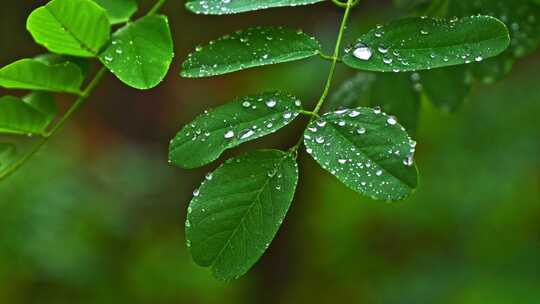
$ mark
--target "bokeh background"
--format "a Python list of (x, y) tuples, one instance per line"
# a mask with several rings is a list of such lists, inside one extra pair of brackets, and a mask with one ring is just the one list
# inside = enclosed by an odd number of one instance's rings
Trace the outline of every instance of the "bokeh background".
[[(421, 174), (420, 188), (409, 200), (394, 204), (379, 203), (354, 194), (305, 155), (300, 155), (301, 178), (295, 201), (275, 241), (254, 269), (241, 279), (227, 283), (215, 281), (208, 270), (194, 265), (185, 246), (183, 227), (187, 205), (193, 190), (213, 167), (187, 171), (167, 166), (167, 143), (178, 130), (200, 112), (238, 96), (278, 89), (293, 92), (308, 103), (318, 99), (327, 73), (328, 63), (315, 59), (251, 70), (209, 79), (183, 79), (178, 76), (182, 59), (198, 44), (250, 25), (288, 25), (318, 36), (330, 52), (342, 12), (329, 3), (300, 8), (270, 10), (234, 16), (211, 17), (191, 15), (183, 9), (183, 0), (170, 0), (164, 10), (171, 20), (176, 56), (168, 77), (158, 88), (143, 92), (125, 87), (109, 74), (82, 110), (44, 150), (13, 177), (0, 185), (0, 303), (201, 303), (370, 303), (393, 304), (426, 303), (473, 304), (540, 303), (540, 59), (536, 54), (518, 62), (510, 76), (492, 86), (476, 85), (472, 95), (458, 112), (449, 116), (424, 103), (418, 134), (417, 160)], [(47, 1), (3, 0), (0, 12), (0, 62), (2, 66), (23, 57), (31, 57), (44, 52), (25, 30), (26, 15)], [(348, 42), (354, 34), (399, 15), (389, 1), (366, 0), (353, 14)], [(255, 147), (288, 147), (295, 142), (305, 122), (300, 121), (282, 132), (227, 153), (225, 158)], [(352, 72), (340, 66), (337, 83)], [(67, 96), (57, 96), (64, 109), (72, 100)], [(140, 1), (141, 13), (152, 4), (148, 1)]]

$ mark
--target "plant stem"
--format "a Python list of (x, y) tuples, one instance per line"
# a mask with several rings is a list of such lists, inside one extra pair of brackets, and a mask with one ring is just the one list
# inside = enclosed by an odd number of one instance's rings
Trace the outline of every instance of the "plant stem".
[(149, 11), (147, 14), (148, 15), (152, 15), (157, 13), (162, 7), (166, 2), (168, 0), (158, 0), (154, 5)]
[[(0, 182), (6, 179), (18, 170), (37, 153), (41, 150), (46, 143), (64, 126), (67, 121), (84, 103), (88, 99), (90, 95), (100, 82), (106, 72), (106, 68), (102, 66), (85, 89), (80, 93), (78, 98), (60, 119), (56, 125), (48, 132), (33, 146), (29, 152), (5, 170), (0, 173)], [(168, 0), (158, 0), (145, 16), (156, 14)]]
[[(332, 62), (327, 79), (323, 92), (316, 105), (312, 112), (311, 118), (308, 124), (314, 121), (320, 115), (318, 115), (321, 108), (329, 94), (335, 72), (336, 67), (339, 59), (340, 51), (344, 33), (347, 25), (351, 10), (358, 2), (358, 0), (347, 0), (347, 2), (345, 5), (345, 10), (337, 38), (333, 55), (331, 58)], [(299, 140), (290, 150), (295, 153), (301, 145), (303, 141), (303, 136), (301, 136)], [(335, 2), (342, 3), (336, 0), (333, 0), (334, 4)], [(319, 54), (322, 56), (324, 54)]]
[[(327, 55), (321, 52), (320, 51), (319, 55), (322, 59), (330, 61), (333, 61), (335, 57), (331, 56), (332, 55)], [(339, 58), (337, 58), (335, 59), (339, 62), (343, 61)]]
[(90, 83), (80, 95), (74, 103), (62, 117), (56, 125), (50, 131), (45, 134), (43, 138), (39, 140), (37, 144), (23, 157), (16, 162), (7, 169), (0, 174), (0, 182), (10, 176), (26, 163), (30, 159), (37, 153), (41, 150), (41, 149), (63, 126), (70, 117), (80, 108), (83, 103), (87, 100), (91, 93), (99, 83), (106, 71), (105, 67), (102, 67), (96, 74)]

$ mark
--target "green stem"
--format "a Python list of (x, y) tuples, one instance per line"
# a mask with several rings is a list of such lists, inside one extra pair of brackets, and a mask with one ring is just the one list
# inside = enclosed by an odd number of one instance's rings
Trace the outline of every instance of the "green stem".
[[(332, 63), (328, 75), (326, 83), (323, 92), (316, 105), (312, 112), (311, 118), (308, 124), (314, 121), (319, 116), (319, 112), (321, 108), (329, 94), (336, 68), (339, 58), (341, 46), (345, 30), (347, 25), (351, 10), (358, 2), (358, 0), (348, 0), (346, 4), (343, 18), (341, 24), (336, 42), (334, 52), (332, 57), (331, 55)], [(303, 141), (303, 135), (299, 140), (290, 150), (295, 153), (299, 148)], [(332, 0), (335, 4), (336, 2), (342, 3), (336, 0)]]
[[(106, 72), (106, 68), (102, 66), (85, 89), (80, 93), (78, 98), (52, 129), (44, 135), (45, 136), (36, 143), (28, 153), (4, 171), (0, 173), (0, 181), (4, 180), (10, 176), (23, 166), (28, 161), (43, 148), (43, 147), (65, 124), (78, 109), (83, 105), (90, 95), (100, 82)], [(158, 0), (146, 15), (151, 15), (156, 14), (168, 0)]]
[(158, 0), (154, 5), (149, 11), (147, 14), (148, 15), (153, 15), (157, 13), (162, 7), (166, 2), (168, 0)]
[(74, 103), (62, 117), (56, 125), (49, 132), (45, 134), (43, 138), (39, 140), (37, 144), (23, 157), (13, 164), (6, 170), (0, 174), (0, 181), (4, 180), (13, 174), (37, 153), (41, 150), (41, 149), (65, 124), (68, 119), (81, 107), (83, 103), (87, 100), (91, 93), (96, 87), (105, 74), (106, 70), (103, 66), (96, 74), (90, 83), (80, 95)]
[(327, 60), (332, 62), (335, 58), (338, 62), (342, 62), (341, 58), (336, 58), (330, 55), (327, 55), (321, 52), (320, 51), (319, 55), (322, 59)]

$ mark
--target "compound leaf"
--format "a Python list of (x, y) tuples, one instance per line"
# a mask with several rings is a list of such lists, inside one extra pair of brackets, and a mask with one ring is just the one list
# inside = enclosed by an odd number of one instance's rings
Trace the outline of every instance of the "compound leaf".
[(186, 227), (187, 244), (195, 262), (201, 266), (210, 267), (215, 277), (222, 280), (229, 280), (240, 276), (249, 270), (269, 247), (287, 213), (293, 199), (298, 179), (298, 168), (293, 155), (277, 150), (257, 150), (227, 161), (213, 172), (208, 175), (198, 190), (194, 190), (194, 196), (188, 208)]
[(449, 0), (448, 16), (467, 16), (480, 14), (492, 16), (498, 18), (507, 25), (510, 33), (511, 40), (511, 44), (507, 51), (512, 53), (516, 57), (521, 57), (531, 53), (537, 49), (540, 42), (540, 8), (529, 0), (514, 0), (510, 1), (490, 0), (462, 1), (460, 0)]
[(89, 0), (52, 0), (45, 5), (34, 10), (27, 19), (27, 27), (36, 42), (44, 46), (50, 51), (55, 53), (83, 57), (95, 57), (109, 38), (110, 32), (110, 24), (105, 10), (95, 3)]
[(129, 23), (114, 33), (111, 41), (107, 47), (100, 55), (101, 62), (114, 74), (123, 82), (132, 87), (139, 89), (148, 89), (154, 87), (161, 82), (166, 75), (168, 71), (173, 58), (173, 44), (167, 17), (160, 15), (150, 15), (142, 18), (133, 23)]
[(410, 18), (396, 21), (384, 26), (376, 28), (359, 38), (357, 44), (347, 49), (342, 61), (350, 67), (358, 69), (385, 72), (414, 71), (481, 61), (499, 54), (507, 48), (510, 42), (508, 30), (504, 24), (495, 18), (487, 16), (474, 16), (452, 21), (446, 21), (427, 18)]
[(416, 144), (407, 134), (404, 128), (397, 123), (396, 118), (389, 116), (377, 109), (359, 107), (351, 110), (342, 110), (325, 114), (320, 118), (309, 125), (304, 135), (307, 152), (326, 170), (330, 172), (351, 189), (377, 200), (395, 201), (406, 197), (417, 187), (417, 172), (413, 159)]
[(17, 97), (9, 96), (0, 97), (0, 133), (19, 134), (42, 134), (47, 125), (47, 119), (42, 113)]
[(278, 7), (296, 6), (314, 4), (325, 0), (263, 0), (261, 1), (245, 0), (191, 0), (186, 2), (187, 9), (197, 14), (216, 15), (232, 14)]
[(240, 31), (220, 38), (203, 47), (198, 47), (195, 52), (191, 53), (183, 64), (182, 77), (203, 77), (219, 75), (254, 67), (298, 60), (313, 56), (319, 53), (321, 44), (313, 38), (300, 31), (281, 27), (256, 27)]
[(459, 109), (471, 91), (472, 82), (472, 78), (466, 66), (456, 66), (442, 69), (435, 69), (430, 71), (426, 71), (419, 74), (421, 78), (420, 81), (423, 91), (431, 102), (440, 109), (446, 112), (454, 112)]
[(10, 143), (0, 142), (0, 172), (1, 172), (7, 168), (12, 160), (16, 152), (16, 146)]
[(59, 64), (49, 65), (38, 60), (32, 59), (22, 59), (6, 66), (0, 69), (0, 86), (13, 89), (23, 89), (58, 92), (64, 92), (78, 94), (80, 91), (80, 87), (83, 81), (83, 77), (80, 68), (76, 65), (70, 62), (66, 62)]
[(138, 9), (137, 2), (133, 0), (92, 0), (100, 6), (106, 10), (109, 20), (111, 24), (116, 24), (125, 22), (129, 21), (129, 20)]
[(45, 119), (45, 125), (48, 126), (54, 119), (58, 114), (58, 108), (55, 101), (53, 96), (49, 93), (45, 92), (32, 92), (21, 99), (27, 104), (42, 114)]
[(206, 112), (184, 127), (170, 143), (169, 158), (172, 163), (182, 168), (193, 168), (205, 165), (215, 160), (226, 150), (239, 145), (245, 142), (253, 140), (275, 132), (293, 121), (298, 116), (301, 104), (297, 98), (288, 94), (277, 92), (273, 93), (265, 93), (241, 98)]

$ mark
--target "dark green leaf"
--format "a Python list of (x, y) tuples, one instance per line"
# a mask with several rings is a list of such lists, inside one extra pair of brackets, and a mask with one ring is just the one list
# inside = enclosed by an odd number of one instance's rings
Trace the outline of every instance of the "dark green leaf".
[(85, 58), (67, 56), (50, 53), (45, 53), (47, 54), (42, 54), (32, 58), (48, 65), (55, 65), (62, 64), (67, 62), (71, 62), (79, 67), (82, 73), (83, 77), (89, 74), (91, 68), (89, 59)]
[(436, 69), (429, 71), (423, 72), (420, 74), (423, 91), (432, 103), (439, 108), (446, 112), (452, 112), (457, 111), (469, 94), (471, 89), (471, 83), (472, 79), (467, 67), (463, 66), (457, 66), (441, 69)]
[(397, 116), (403, 126), (405, 126), (409, 133), (414, 136), (417, 126), (420, 107), (420, 84), (413, 79), (419, 74), (403, 73), (379, 73), (361, 72), (344, 82), (332, 97), (327, 104), (326, 110), (330, 111), (361, 106), (379, 106), (387, 113)]
[(23, 98), (23, 101), (30, 106), (42, 114), (45, 119), (45, 124), (48, 126), (54, 119), (58, 114), (58, 109), (53, 96), (46, 92), (33, 92)]
[(254, 265), (270, 245), (287, 213), (293, 199), (298, 179), (298, 168), (293, 155), (275, 150), (259, 150), (229, 160), (208, 176), (199, 189), (194, 191), (194, 197), (189, 206), (186, 227), (187, 244), (196, 263), (202, 266), (210, 267), (215, 277), (222, 280), (229, 280), (243, 275)]
[(58, 92), (65, 92), (78, 94), (83, 80), (81, 70), (75, 64), (68, 62), (55, 65), (48, 65), (37, 60), (31, 59), (22, 59), (0, 69), (0, 86), (7, 88), (18, 89), (23, 89)]
[(83, 57), (95, 57), (109, 38), (110, 30), (110, 24), (105, 10), (95, 3), (89, 0), (52, 0), (45, 5), (33, 11), (28, 18), (27, 23), (27, 27), (36, 42), (44, 46), (50, 51), (55, 53)]
[(16, 148), (15, 145), (8, 143), (0, 142), (0, 172), (1, 172), (6, 169), (13, 157), (16, 152)]
[(375, 29), (361, 37), (355, 45), (348, 49), (342, 60), (345, 64), (356, 69), (386, 72), (411, 71), (430, 69), (440, 67), (464, 64), (483, 60), (497, 55), (504, 51), (509, 45), (509, 38), (506, 26), (496, 18), (485, 16), (473, 16), (454, 21), (445, 21), (426, 18), (412, 18), (400, 20)]
[(258, 0), (260, 1), (249, 0), (188, 0), (186, 4), (187, 9), (197, 14), (216, 15), (232, 14), (278, 7), (295, 6), (312, 4), (324, 1), (325, 0)]
[(342, 110), (326, 114), (309, 125), (304, 135), (307, 150), (322, 167), (336, 176), (339, 180), (352, 189), (377, 200), (395, 201), (406, 197), (417, 187), (417, 173), (413, 160), (416, 143), (408, 136), (404, 128), (398, 124), (395, 118), (382, 113), (379, 109), (361, 108), (357, 108), (349, 110)]
[(183, 64), (182, 77), (204, 77), (224, 74), (249, 68), (297, 60), (313, 56), (319, 53), (320, 45), (316, 40), (300, 31), (279, 27), (255, 27), (220, 38), (203, 47), (198, 47), (196, 51), (190, 54)]
[(379, 106), (386, 113), (396, 116), (400, 122), (412, 136), (415, 136), (418, 123), (420, 107), (420, 89), (419, 85), (416, 81), (418, 74), (402, 73), (377, 73), (374, 81), (372, 84), (370, 93), (369, 104), (373, 107)]
[(375, 74), (371, 73), (358, 73), (344, 82), (343, 82), (331, 97), (325, 104), (324, 108), (326, 112), (337, 110), (345, 108), (350, 108), (358, 106), (364, 101), (368, 99), (372, 84), (376, 78)]
[(301, 104), (297, 98), (288, 94), (280, 93), (265, 93), (259, 95), (244, 97), (206, 112), (184, 127), (171, 142), (169, 156), (170, 161), (175, 165), (185, 168), (193, 168), (205, 165), (217, 159), (223, 151), (241, 144), (275, 132), (293, 121), (298, 116)]
[(470, 71), (475, 79), (487, 84), (491, 84), (503, 78), (511, 71), (514, 64), (516, 60), (513, 55), (509, 52), (505, 52), (502, 54), (494, 58), (491, 58), (478, 64), (470, 65)]
[(508, 51), (512, 53), (514, 56), (519, 57), (529, 54), (538, 48), (540, 41), (540, 8), (529, 0), (509, 0), (505, 1), (497, 0), (477, 0), (473, 1), (451, 0), (448, 11), (448, 16), (458, 16), (458, 17), (478, 14), (489, 15), (498, 18), (507, 25), (510, 33), (511, 40), (511, 44)]
[(125, 22), (129, 21), (131, 17), (137, 10), (137, 2), (133, 0), (92, 0), (95, 2), (106, 10), (109, 20), (111, 24), (116, 24)]
[(0, 133), (21, 134), (27, 135), (28, 134), (43, 134), (44, 131), (47, 125), (47, 119), (43, 114), (17, 97), (9, 96), (0, 97)]
[(103, 64), (123, 82), (132, 87), (139, 89), (148, 89), (154, 87), (161, 82), (166, 75), (173, 58), (173, 45), (167, 17), (159, 15), (152, 15), (140, 19), (121, 28), (113, 34), (112, 40), (105, 50), (100, 55), (100, 59)]

